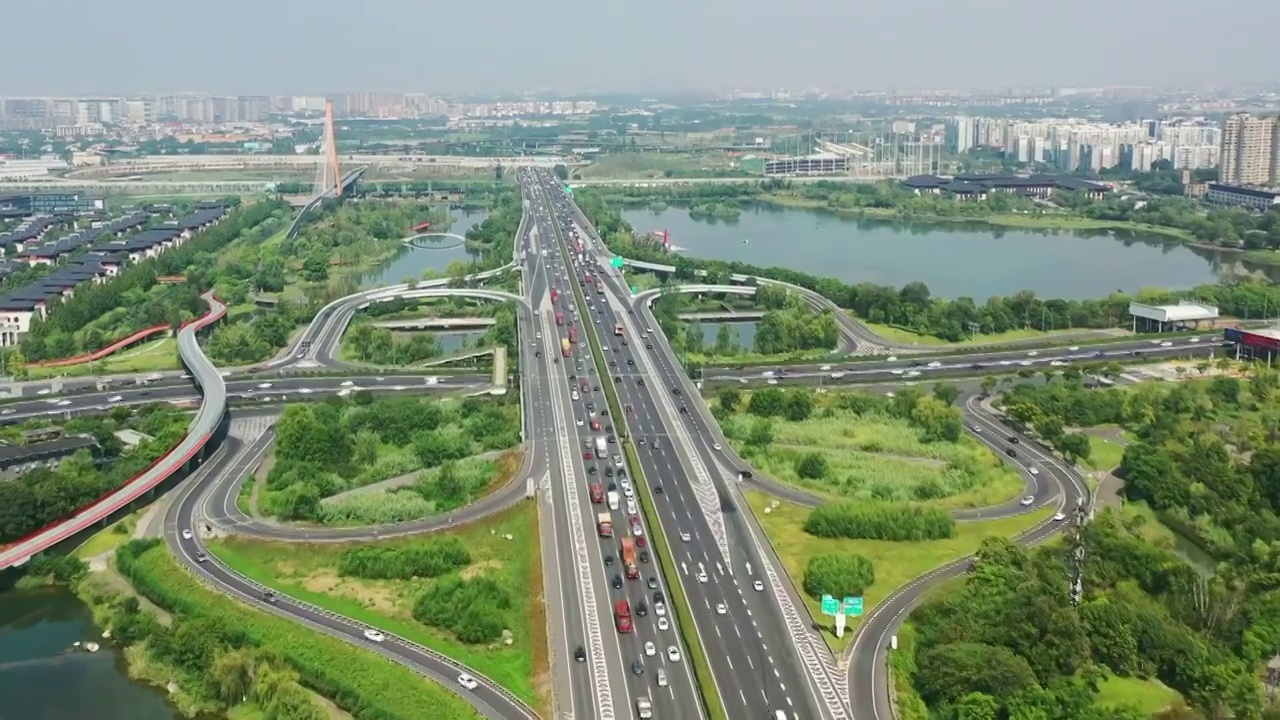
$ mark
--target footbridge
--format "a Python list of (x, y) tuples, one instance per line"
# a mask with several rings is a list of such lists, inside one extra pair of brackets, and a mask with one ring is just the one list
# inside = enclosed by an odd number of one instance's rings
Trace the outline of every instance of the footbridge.
[[(459, 234), (444, 232), (430, 232), (414, 235), (404, 239), (404, 243), (419, 249), (432, 250), (445, 250), (454, 249), (465, 245), (466, 238)], [(442, 238), (455, 241), (447, 244), (439, 242), (429, 242), (428, 238)]]

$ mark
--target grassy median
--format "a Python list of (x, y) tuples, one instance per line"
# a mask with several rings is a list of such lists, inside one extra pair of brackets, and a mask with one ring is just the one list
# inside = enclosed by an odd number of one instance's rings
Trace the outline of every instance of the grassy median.
[[(675, 569), (676, 565), (663, 532), (650, 532), (650, 542), (655, 552), (660, 571), (667, 582), (672, 604), (677, 620), (677, 629), (687, 649), (702, 706), (710, 720), (728, 720), (724, 704), (719, 695), (704, 648), (695, 630), (691, 610)], [(610, 411), (616, 421), (614, 426), (619, 429), (627, 468), (632, 478), (639, 479), (645, 476), (625, 429), (624, 415), (611, 377), (604, 362), (604, 354), (594, 331), (588, 330), (584, 322), (583, 334), (587, 337)], [(650, 528), (661, 528), (647, 482), (634, 482), (641, 510)], [(576, 280), (569, 282), (579, 307), (587, 307), (584, 296)], [(567, 258), (567, 250), (558, 227), (555, 231), (562, 258)]]

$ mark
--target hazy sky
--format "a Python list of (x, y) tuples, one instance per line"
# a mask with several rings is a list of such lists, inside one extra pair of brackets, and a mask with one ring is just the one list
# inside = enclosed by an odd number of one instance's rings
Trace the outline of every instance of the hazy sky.
[(319, 94), (328, 91), (377, 90), (454, 92), (547, 89), (566, 91), (635, 91), (770, 88), (1000, 87), (1009, 85), (1202, 84), (1280, 80), (1280, 0), (1075, 0), (1041, 3), (1005, 0), (732, 0), (214, 0), (194, 3), (169, 0), (96, 0), (52, 14), (46, 3), (29, 0), (4, 2), (4, 72), (0, 74), (0, 95), (190, 90), (229, 94)]

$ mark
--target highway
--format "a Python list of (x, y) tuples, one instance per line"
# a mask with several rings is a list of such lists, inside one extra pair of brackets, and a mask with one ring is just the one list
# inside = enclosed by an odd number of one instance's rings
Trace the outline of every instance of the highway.
[[(630, 307), (627, 290), (607, 275), (604, 295), (585, 287), (592, 303), (574, 314), (601, 339), (621, 402), (630, 409), (625, 420), (649, 487), (653, 490), (660, 531), (665, 535), (681, 568), (677, 578), (690, 602), (696, 629), (704, 645), (728, 717), (758, 716), (762, 709), (783, 710), (790, 718), (847, 717), (828, 669), (811, 648), (812, 637), (794, 605), (794, 597), (762, 558), (758, 537), (752, 533), (724, 474), (704, 429), (676, 411), (685, 401), (670, 394), (675, 387), (685, 387), (670, 359), (645, 351), (639, 343), (646, 330)], [(581, 268), (573, 268), (574, 276), (600, 273), (595, 263), (608, 256), (582, 217), (562, 198), (557, 207), (562, 221), (573, 219), (569, 228), (592, 240)], [(622, 339), (613, 334), (616, 324), (624, 325)]]
[[(562, 266), (551, 214), (534, 178), (524, 175), (521, 184), (532, 198), (538, 221), (527, 255), (531, 271), (530, 294), (538, 300), (544, 363), (550, 358), (545, 389), (535, 401), (535, 422), (556, 447), (558, 466), (548, 488), (554, 505), (564, 509), (564, 522), (555, 528), (559, 576), (572, 572), (577, 583), (563, 582), (562, 597), (577, 593), (581, 602), (552, 617), (553, 637), (558, 629), (565, 645), (582, 645), (589, 664), (573, 682), (572, 717), (636, 718), (636, 701), (644, 697), (652, 701), (655, 718), (701, 718), (693, 679), (682, 649), (678, 661), (667, 657), (667, 647), (680, 645), (674, 613), (664, 610), (661, 618), (654, 593), (667, 594), (666, 580), (657, 573), (645, 547), (638, 550), (637, 579), (625, 580), (618, 543), (623, 535), (630, 535), (630, 515), (623, 513), (621, 498), (616, 509), (591, 501), (589, 483), (597, 483), (603, 495), (607, 483), (620, 497), (628, 488), (611, 457), (600, 457), (594, 442), (605, 441), (612, 422), (583, 337), (565, 358), (560, 344), (567, 328), (557, 325), (555, 313), (573, 302), (568, 294), (560, 295), (553, 306), (549, 290), (567, 293), (569, 289), (549, 276)], [(615, 603), (627, 601), (633, 626), (631, 632), (618, 633), (614, 619)], [(608, 512), (615, 537), (599, 538), (597, 514)], [(652, 643), (655, 655), (647, 656), (645, 643)], [(632, 668), (638, 660), (644, 668)]]
[[(333, 395), (345, 395), (364, 390), (379, 393), (405, 392), (409, 393), (478, 390), (490, 387), (491, 375), (440, 376), (431, 378), (418, 376), (398, 376), (285, 378), (266, 380), (245, 380), (224, 382), (227, 400), (279, 402), (317, 399)], [(198, 403), (202, 395), (189, 384), (158, 384), (121, 387), (112, 391), (62, 395), (46, 394), (35, 399), (14, 401), (0, 405), (0, 424), (14, 423), (36, 418), (105, 411), (117, 406), (128, 406), (155, 402)]]

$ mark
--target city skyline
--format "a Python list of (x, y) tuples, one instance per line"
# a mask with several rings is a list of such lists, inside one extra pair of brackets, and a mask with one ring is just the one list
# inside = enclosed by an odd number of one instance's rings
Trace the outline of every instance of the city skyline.
[[(174, 10), (153, 0), (122, 0), (109, 6), (89, 6), (77, 12), (76, 23), (93, 29), (96, 36), (65, 44), (58, 55), (47, 54), (47, 33), (12, 33), (6, 42), (13, 57), (40, 59), (0, 80), (0, 95), (128, 93), (204, 88), (213, 93), (312, 94), (372, 87), (415, 88), (434, 93), (487, 93), (544, 88), (566, 93), (709, 91), (742, 87), (807, 86), (829, 88), (1068, 86), (1130, 85), (1201, 86), (1274, 80), (1280, 52), (1267, 33), (1280, 24), (1280, 6), (1258, 0), (1238, 0), (1209, 9), (1136, 0), (1118, 5), (1100, 0), (1079, 0), (1068, 15), (1046, 15), (1030, 7), (989, 7), (932, 3), (907, 19), (893, 7), (849, 7), (823, 0), (810, 0), (779, 14), (775, 6), (749, 1), (731, 9), (657, 1), (638, 14), (580, 1), (548, 14), (542, 6), (510, 3), (424, 7), (397, 0), (383, 0), (360, 14), (336, 2), (250, 4), (244, 0)], [(768, 43), (787, 19), (842, 28), (840, 43), (808, 42), (780, 48)], [(1232, 25), (1233, 42), (1199, 53), (1206, 27), (1237, 17), (1250, 20)], [(9, 7), (11, 27), (41, 28), (48, 18), (33, 3)], [(182, 51), (193, 28), (215, 28), (188, 52)], [(1159, 45), (1133, 40), (1154, 23), (1160, 28)], [(108, 51), (93, 37), (138, 38), (140, 42), (117, 42)], [(999, 36), (999, 43), (971, 41), (984, 33)]]

